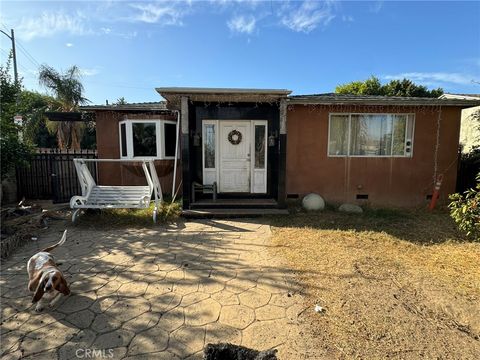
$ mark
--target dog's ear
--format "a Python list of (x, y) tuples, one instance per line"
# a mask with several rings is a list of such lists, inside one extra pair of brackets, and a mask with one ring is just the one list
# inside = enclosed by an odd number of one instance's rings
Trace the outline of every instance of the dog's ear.
[(69, 295), (70, 294), (70, 290), (66, 281), (61, 273), (57, 276), (59, 276), (59, 278), (55, 284), (54, 289), (65, 295)]
[(32, 299), (32, 303), (35, 303), (39, 301), (42, 297), (44, 295), (45, 279), (43, 280), (38, 282), (38, 284)]
[(42, 276), (42, 272), (38, 272), (35, 277), (30, 280), (28, 284), (28, 290), (32, 292), (37, 288)]

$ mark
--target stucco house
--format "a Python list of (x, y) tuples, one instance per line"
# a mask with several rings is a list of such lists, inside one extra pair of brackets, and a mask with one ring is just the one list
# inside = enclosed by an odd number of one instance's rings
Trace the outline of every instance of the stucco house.
[[(154, 159), (164, 192), (181, 192), (184, 211), (214, 207), (251, 208), (284, 208), (287, 198), (300, 198), (310, 192), (318, 193), (329, 203), (355, 203), (379, 206), (411, 207), (426, 204), (432, 194), (434, 181), (439, 175), (443, 176), (440, 199), (446, 199), (455, 189), (461, 114), (462, 109), (474, 106), (480, 103), (462, 99), (447, 99), (341, 95), (335, 94), (291, 95), (289, 90), (279, 89), (174, 88), (165, 87), (155, 89), (166, 100), (152, 103), (98, 106), (84, 106), (81, 110), (96, 113), (98, 158), (133, 159)], [(99, 183), (114, 185), (138, 184), (144, 180), (135, 165), (98, 164)], [(174, 163), (178, 163), (176, 184), (180, 184), (177, 190), (172, 189)], [(176, 152), (177, 137), (180, 145)]]
[[(480, 126), (479, 122), (480, 112), (480, 106), (473, 106), (462, 110), (461, 115), (460, 142), (462, 146), (462, 153), (468, 153), (476, 146), (480, 146)], [(447, 93), (440, 96), (440, 99), (456, 99), (476, 101), (480, 101), (480, 94), (451, 94)]]

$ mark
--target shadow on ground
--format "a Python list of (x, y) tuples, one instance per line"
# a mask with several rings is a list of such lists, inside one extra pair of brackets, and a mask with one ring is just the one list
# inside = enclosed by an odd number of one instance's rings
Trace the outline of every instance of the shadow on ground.
[(454, 222), (450, 217), (446, 209), (429, 212), (425, 209), (408, 210), (398, 209), (368, 209), (362, 214), (349, 214), (331, 210), (307, 213), (294, 207), (290, 216), (279, 216), (270, 218), (269, 222), (276, 227), (309, 228), (336, 231), (377, 232), (384, 232), (400, 240), (408, 241), (416, 244), (429, 245), (438, 244), (447, 241), (469, 241), (463, 233), (459, 232)]
[(226, 221), (206, 220), (195, 222), (179, 222), (160, 226), (142, 227), (117, 226), (113, 227), (84, 224), (76, 227), (68, 224), (68, 235), (66, 244), (53, 252), (72, 289), (72, 295), (63, 299), (56, 308), (36, 315), (25, 287), (27, 283), (26, 262), (31, 255), (59, 239), (64, 227), (57, 223), (35, 242), (27, 245), (2, 264), (2, 356), (13, 358), (34, 355), (40, 358), (73, 358), (86, 349), (103, 349), (114, 352), (114, 358), (133, 358), (142, 355), (169, 358), (201, 358), (203, 348), (207, 343), (230, 342), (262, 350), (275, 347), (287, 358), (305, 350), (298, 328), (299, 316), (304, 310), (301, 286), (295, 281), (293, 272), (270, 251), (270, 228), (261, 221)]

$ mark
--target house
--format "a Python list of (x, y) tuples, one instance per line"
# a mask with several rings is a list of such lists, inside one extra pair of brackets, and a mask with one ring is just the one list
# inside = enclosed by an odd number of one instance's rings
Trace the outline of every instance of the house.
[[(480, 106), (475, 106), (469, 108), (463, 109), (461, 115), (460, 143), (462, 146), (462, 153), (468, 153), (476, 146), (480, 146)], [(480, 94), (451, 94), (447, 93), (440, 96), (440, 99), (458, 99), (465, 100), (480, 101)]]
[[(318, 193), (331, 203), (355, 203), (388, 206), (410, 207), (426, 204), (432, 194), (434, 183), (439, 176), (443, 177), (440, 199), (445, 200), (455, 189), (461, 110), (480, 103), (459, 99), (418, 98), (324, 94), (291, 96), (288, 89), (165, 88), (155, 89), (167, 102), (103, 106), (84, 106), (81, 110), (94, 112), (96, 116), (98, 154), (100, 158), (155, 159), (163, 189), (170, 194), (173, 180), (175, 153), (178, 158), (177, 184), (181, 184), (181, 191), (184, 210), (215, 207), (241, 207), (284, 208), (287, 198), (300, 198), (310, 192)], [(142, 181), (139, 170), (134, 165), (99, 164), (99, 183), (108, 184), (136, 184)], [(177, 136), (180, 144), (180, 151), (174, 152)], [(217, 200), (213, 202), (214, 185), (218, 194)]]

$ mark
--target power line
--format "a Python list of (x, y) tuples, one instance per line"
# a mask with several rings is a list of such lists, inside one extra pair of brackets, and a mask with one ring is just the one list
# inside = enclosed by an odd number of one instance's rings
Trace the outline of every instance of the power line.
[(19, 45), (19, 48), (31, 63), (37, 67), (40, 67), (40, 63), (31, 55), (21, 43), (17, 40), (17, 44)]
[(155, 87), (151, 86), (153, 87), (146, 87), (130, 86), (121, 84), (111, 83), (105, 83), (94, 81), (93, 81), (86, 79), (85, 83), (86, 82), (87, 82), (91, 84), (95, 84), (100, 85), (107, 87), (112, 87), (129, 88), (134, 89), (151, 90)]
[(0, 51), (5, 54), (5, 56), (9, 57), (10, 55), (10, 51), (7, 51), (1, 48), (0, 47)]

